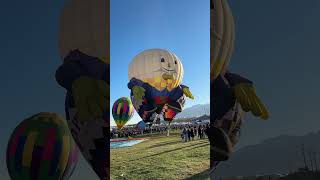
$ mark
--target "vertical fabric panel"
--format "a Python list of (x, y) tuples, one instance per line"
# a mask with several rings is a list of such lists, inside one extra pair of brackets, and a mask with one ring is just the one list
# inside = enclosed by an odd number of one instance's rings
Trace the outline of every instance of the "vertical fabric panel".
[(30, 167), (31, 166), (32, 154), (35, 143), (37, 136), (37, 132), (31, 132), (28, 136), (26, 140), (26, 141), (23, 153), (22, 166), (26, 167)]

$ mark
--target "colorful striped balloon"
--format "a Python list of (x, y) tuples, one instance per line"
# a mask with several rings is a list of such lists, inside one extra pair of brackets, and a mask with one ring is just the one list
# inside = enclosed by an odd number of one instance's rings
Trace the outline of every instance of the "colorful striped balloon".
[(7, 167), (10, 176), (12, 180), (41, 180), (45, 179), (54, 180), (62, 180), (69, 179), (75, 168), (78, 160), (78, 149), (71, 136), (65, 120), (55, 113), (39, 113), (23, 121), (16, 127), (11, 136), (8, 143), (6, 157)]
[(120, 98), (114, 102), (112, 110), (112, 114), (115, 122), (116, 122), (118, 129), (121, 129), (130, 119), (133, 115), (134, 111), (134, 108), (129, 98), (125, 97), (121, 97), (123, 98)]

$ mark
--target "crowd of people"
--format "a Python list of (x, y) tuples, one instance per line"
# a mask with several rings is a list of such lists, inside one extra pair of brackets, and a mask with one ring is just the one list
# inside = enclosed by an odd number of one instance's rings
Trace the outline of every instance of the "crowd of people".
[(157, 126), (147, 127), (142, 130), (138, 128), (134, 127), (124, 127), (120, 130), (115, 128), (111, 130), (111, 136), (110, 134), (111, 139), (118, 138), (125, 138), (132, 137), (145, 134), (158, 133), (162, 134), (166, 133), (167, 129), (167, 126), (163, 125), (161, 125)]
[(181, 131), (181, 137), (182, 141), (186, 142), (189, 141), (196, 139), (194, 138), (200, 139), (204, 139), (208, 137), (209, 124), (204, 124), (206, 125), (186, 125)]
[[(159, 134), (166, 134), (168, 129), (169, 128), (167, 124), (156, 124), (158, 125), (148, 126), (143, 129), (143, 130), (138, 128), (134, 126), (128, 126), (124, 127), (120, 130), (116, 128), (112, 129), (110, 133), (110, 137), (111, 139), (118, 138), (125, 138), (137, 136), (142, 135), (158, 133)], [(207, 136), (207, 132), (208, 124), (202, 125), (196, 125), (189, 123), (175, 123), (170, 125), (170, 131), (178, 131), (185, 132), (182, 134), (186, 134), (187, 140), (193, 139), (198, 137), (198, 139), (202, 139), (206, 137)]]

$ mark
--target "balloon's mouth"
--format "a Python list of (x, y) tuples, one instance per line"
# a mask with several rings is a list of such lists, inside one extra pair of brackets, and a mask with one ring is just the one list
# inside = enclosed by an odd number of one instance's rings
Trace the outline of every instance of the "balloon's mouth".
[(164, 74), (162, 76), (163, 79), (166, 80), (173, 80), (174, 78), (173, 74), (177, 72), (176, 71), (175, 69), (167, 69), (164, 67), (160, 68), (162, 69), (163, 72), (164, 70)]
[(162, 75), (162, 77), (165, 81), (166, 80), (172, 79), (170, 80), (174, 79), (174, 78), (172, 74), (168, 74), (166, 73)]
[(163, 67), (162, 68), (162, 69), (168, 72), (175, 72), (175, 70), (174, 69), (170, 70), (172, 69), (167, 69)]

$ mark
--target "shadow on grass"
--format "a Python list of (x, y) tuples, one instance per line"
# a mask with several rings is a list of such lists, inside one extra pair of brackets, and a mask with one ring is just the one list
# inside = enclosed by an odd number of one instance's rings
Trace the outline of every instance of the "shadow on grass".
[(204, 171), (194, 175), (190, 177), (183, 179), (186, 180), (199, 180), (199, 179), (203, 180), (210, 179), (210, 173), (209, 175), (210, 169), (208, 169)]
[[(205, 147), (205, 146), (210, 145), (210, 143), (206, 143), (206, 144), (204, 144), (202, 143), (200, 146), (196, 146), (196, 147), (190, 148), (190, 151), (191, 149), (196, 149), (197, 148)], [(202, 145), (203, 144), (203, 145)]]
[(171, 141), (160, 143), (158, 143), (147, 148), (154, 148), (163, 146), (176, 144), (181, 142), (181, 140), (177, 140), (175, 141)]
[[(202, 143), (193, 144), (188, 146), (184, 146), (182, 147), (169, 150), (154, 154), (147, 156), (132, 160), (133, 161), (140, 160), (146, 158), (148, 158), (161, 155), (172, 152), (184, 149), (191, 147), (195, 148), (199, 147), (203, 147), (209, 145), (209, 143), (207, 142), (200, 142)], [(191, 149), (193, 149), (191, 148), (189, 148)]]
[[(134, 137), (145, 138), (149, 138), (147, 137), (156, 139), (160, 138), (167, 137), (166, 134), (167, 136), (167, 132), (162, 133), (157, 132), (150, 134), (146, 134), (140, 135), (142, 134), (134, 136)], [(172, 132), (170, 132), (170, 136), (168, 137), (172, 136), (170, 137), (175, 136), (179, 136), (180, 138), (180, 132), (176, 131)]]

